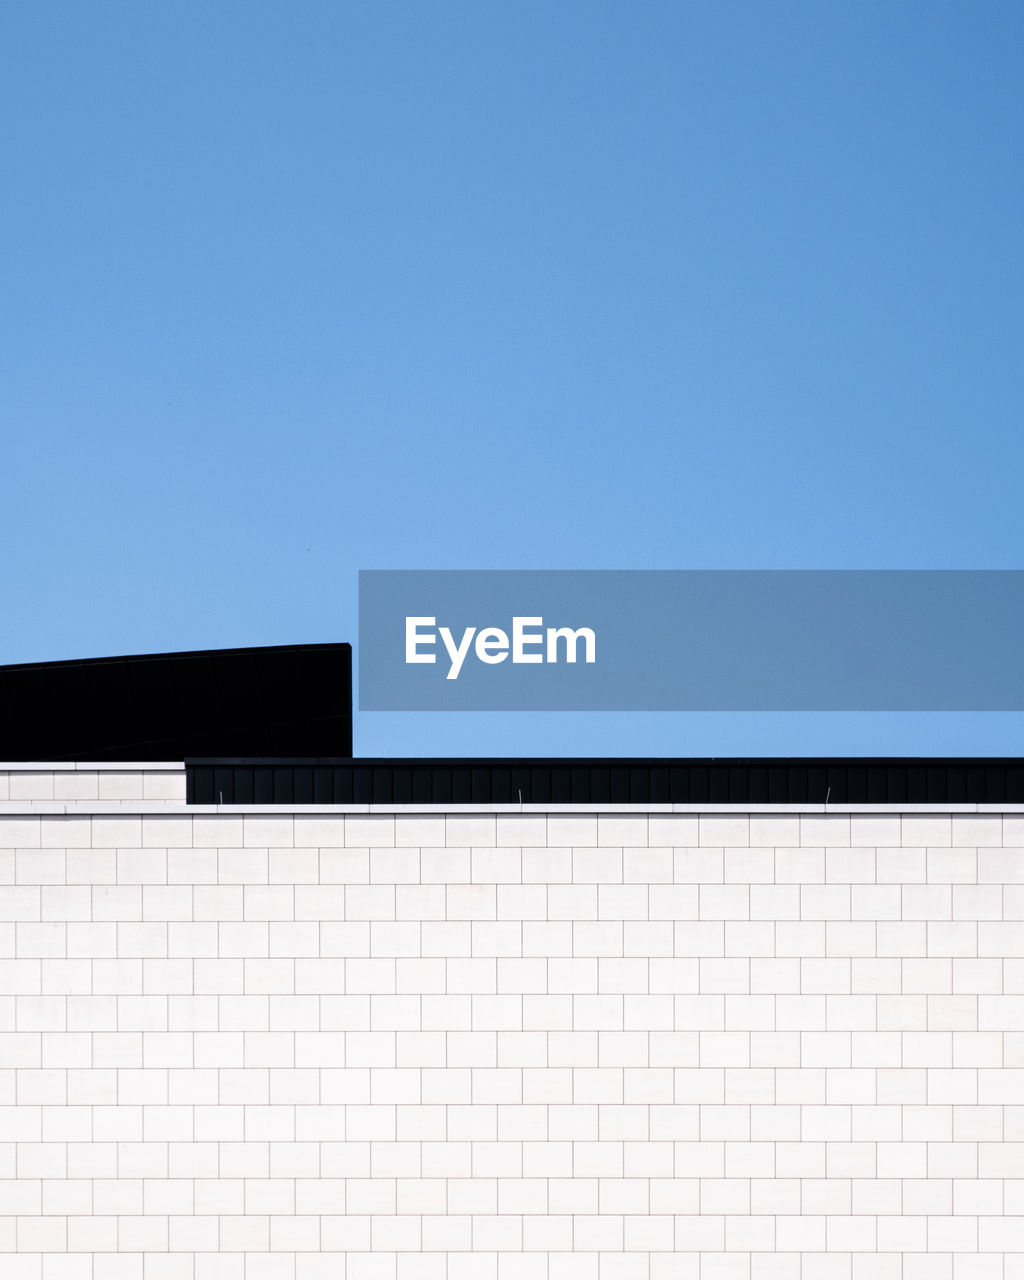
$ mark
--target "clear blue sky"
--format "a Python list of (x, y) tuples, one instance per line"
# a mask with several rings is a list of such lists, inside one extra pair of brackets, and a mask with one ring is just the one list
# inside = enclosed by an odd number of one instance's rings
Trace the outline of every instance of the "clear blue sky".
[[(1023, 567), (1024, 256), (1024, 8), (1010, 3), (603, 3), (146, 2), (5, 0), (0, 6), (0, 663), (184, 648), (355, 639), (358, 568)], [(357, 754), (1022, 753), (1024, 716), (387, 715), (357, 717)]]

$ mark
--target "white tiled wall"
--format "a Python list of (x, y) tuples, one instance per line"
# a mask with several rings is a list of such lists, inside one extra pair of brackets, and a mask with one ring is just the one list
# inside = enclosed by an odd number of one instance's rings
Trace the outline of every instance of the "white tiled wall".
[(1016, 1280), (1024, 1267), (1024, 814), (219, 813), (187, 810), (171, 773), (129, 792), (97, 770), (87, 794), (71, 795), (60, 775), (11, 773), (0, 817), (0, 1269), (2, 1280), (672, 1280)]

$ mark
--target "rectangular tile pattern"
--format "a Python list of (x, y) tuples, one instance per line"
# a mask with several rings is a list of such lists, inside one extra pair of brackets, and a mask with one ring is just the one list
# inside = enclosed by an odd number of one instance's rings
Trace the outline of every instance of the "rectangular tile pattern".
[(1024, 818), (1007, 815), (618, 814), (222, 815), (185, 812), (34, 813), (31, 802), (0, 817), (0, 1271), (5, 1280), (877, 1280), (1013, 1280), (1024, 1275)]

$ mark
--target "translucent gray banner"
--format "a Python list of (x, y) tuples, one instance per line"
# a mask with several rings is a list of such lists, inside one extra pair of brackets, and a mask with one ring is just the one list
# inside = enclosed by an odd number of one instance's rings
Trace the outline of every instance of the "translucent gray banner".
[(396, 571), (360, 573), (359, 704), (362, 710), (486, 710), (1003, 711), (1024, 709), (1024, 571), (815, 571)]

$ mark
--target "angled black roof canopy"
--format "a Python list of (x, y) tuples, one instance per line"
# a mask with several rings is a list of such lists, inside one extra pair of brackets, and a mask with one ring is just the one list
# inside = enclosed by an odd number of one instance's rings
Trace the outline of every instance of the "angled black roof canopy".
[(187, 756), (351, 756), (352, 742), (351, 645), (338, 643), (177, 652), (0, 666), (0, 761), (122, 760), (127, 761), (182, 760)]

